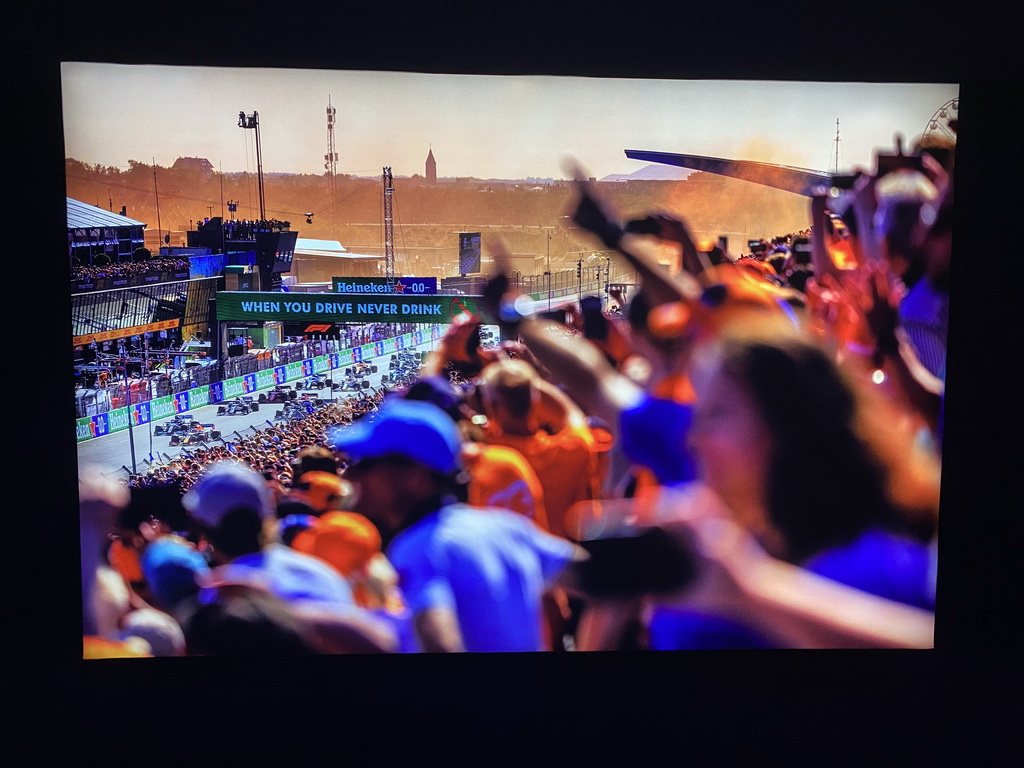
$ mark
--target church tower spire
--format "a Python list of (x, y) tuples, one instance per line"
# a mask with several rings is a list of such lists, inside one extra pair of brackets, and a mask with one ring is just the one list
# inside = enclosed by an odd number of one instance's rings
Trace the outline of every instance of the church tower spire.
[(425, 165), (425, 175), (428, 183), (435, 184), (437, 180), (436, 166), (436, 162), (432, 153), (432, 149), (428, 149), (428, 154)]

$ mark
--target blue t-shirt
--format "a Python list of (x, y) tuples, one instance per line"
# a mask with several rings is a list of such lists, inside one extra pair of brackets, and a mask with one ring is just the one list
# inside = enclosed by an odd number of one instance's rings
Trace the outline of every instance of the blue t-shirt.
[[(351, 589), (347, 581), (325, 562), (277, 543), (267, 546), (263, 551), (242, 556), (223, 566), (218, 567), (213, 574), (215, 578), (230, 579), (236, 578), (262, 584), (274, 594), (287, 602), (307, 601), (339, 607), (355, 605)], [(214, 589), (203, 589), (200, 599), (206, 603), (215, 597)]]
[(804, 566), (808, 571), (877, 596), (928, 610), (934, 610), (934, 570), (928, 545), (879, 529), (870, 529), (849, 544), (833, 548), (811, 558)]
[[(810, 559), (803, 567), (818, 575), (877, 596), (928, 610), (934, 610), (935, 602), (934, 579), (934, 548), (879, 529), (870, 529), (849, 544), (832, 548)], [(649, 624), (649, 646), (654, 650), (760, 648), (775, 647), (770, 639), (734, 620), (692, 611), (656, 606)]]
[(432, 607), (450, 609), (457, 617), (464, 645), (469, 652), (542, 651), (542, 594), (573, 557), (574, 544), (545, 532), (524, 516), (504, 510), (476, 508), (463, 504), (452, 504), (428, 515), (397, 536), (386, 553), (399, 575), (402, 592), (413, 616)]
[(406, 607), (398, 613), (390, 611), (385, 608), (378, 608), (370, 609), (369, 613), (376, 618), (384, 622), (394, 633), (398, 643), (397, 652), (402, 653), (416, 653), (421, 651), (420, 645), (414, 629), (412, 612)]
[(691, 426), (693, 415), (693, 407), (668, 399), (654, 397), (645, 393), (637, 404), (622, 411), (620, 418), (620, 426), (622, 450), (629, 460), (652, 471), (660, 485), (667, 485), (693, 481), (697, 476), (696, 463), (686, 444), (686, 438)]
[(654, 609), (648, 627), (648, 643), (651, 650), (716, 650), (739, 649), (765, 649), (779, 647), (774, 643), (754, 630), (732, 619), (691, 610), (676, 609), (660, 606)]

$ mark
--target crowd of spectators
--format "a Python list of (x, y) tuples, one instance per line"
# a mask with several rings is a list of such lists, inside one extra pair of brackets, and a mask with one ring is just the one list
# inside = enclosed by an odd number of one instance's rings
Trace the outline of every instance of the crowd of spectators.
[(383, 391), (372, 391), (367, 393), (313, 406), (310, 400), (310, 411), (300, 420), (282, 422), (255, 430), (254, 434), (191, 450), (183, 450), (177, 458), (129, 478), (127, 485), (144, 487), (174, 485), (183, 492), (189, 489), (209, 466), (224, 459), (243, 463), (264, 475), (265, 479), (280, 488), (289, 488), (293, 482), (292, 463), (296, 455), (304, 448), (315, 445), (324, 446), (328, 445), (327, 429), (339, 424), (349, 424), (356, 418), (377, 408), (383, 398)]
[[(240, 219), (233, 219), (222, 222), (225, 237), (230, 240), (253, 240), (258, 232), (287, 231), (290, 227), (290, 222), (273, 218), (268, 220), (264, 219), (254, 220)], [(210, 225), (210, 220), (205, 218), (197, 222), (197, 230), (201, 230), (205, 227)]]
[[(817, 189), (810, 202), (811, 227), (731, 256), (721, 242), (701, 241), (674, 212), (652, 211), (630, 220), (613, 209), (579, 168), (571, 219), (638, 272), (640, 288), (633, 296), (611, 295), (612, 313), (590, 296), (565, 307), (563, 318), (525, 314), (499, 248), (481, 303), (506, 340), (497, 347), (482, 344), (480, 317), (454, 323), (408, 385), (346, 407), (330, 406), (297, 423), (270, 428), (237, 443), (200, 451), (128, 488), (83, 471), (81, 491), (86, 656), (726, 649), (932, 647), (954, 157), (950, 148), (917, 147), (897, 169), (862, 170), (846, 190)], [(679, 270), (665, 270), (656, 256), (665, 243), (679, 248)]]
[(123, 278), (158, 272), (170, 272), (189, 271), (189, 259), (177, 258), (163, 258), (157, 257), (138, 260), (114, 262), (105, 257), (102, 261), (107, 262), (101, 264), (98, 257), (92, 265), (83, 265), (77, 264), (72, 266), (71, 279), (75, 281), (111, 278)]

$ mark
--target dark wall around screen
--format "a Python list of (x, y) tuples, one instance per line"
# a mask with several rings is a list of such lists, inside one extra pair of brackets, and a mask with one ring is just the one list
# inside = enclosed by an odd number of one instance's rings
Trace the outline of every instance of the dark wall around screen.
[[(290, 701), (301, 681), (308, 702), (330, 695), (334, 721), (358, 722), (365, 740), (400, 721), (406, 738), (433, 746), (443, 726), (471, 732), (455, 746), (494, 746), (498, 725), (556, 723), (566, 728), (559, 754), (652, 755), (654, 744), (681, 756), (714, 748), (741, 761), (801, 746), (827, 763), (829, 737), (842, 738), (845, 756), (944, 758), (961, 764), (984, 762), (1022, 715), (1019, 695), (1008, 702), (1000, 689), (1021, 691), (1019, 563), (1021, 478), (1015, 441), (1021, 421), (1015, 399), (1019, 253), (994, 248), (987, 235), (1015, 215), (1021, 144), (1013, 110), (1021, 92), (1014, 27), (980, 5), (895, 8), (797, 8), (772, 2), (757, 10), (677, 4), (670, 12), (656, 6), (515, 8), (514, 17), (473, 27), (474, 9), (390, 6), (373, 20), (344, 5), (261, 12), (250, 6), (210, 9), (62, 8), (52, 19), (28, 18), (7, 55), (17, 62), (8, 99), (16, 163), (8, 180), (14, 228), (31, 227), (35, 257), (25, 258), (21, 239), (8, 245), (8, 291), (34, 310), (31, 332), (13, 329), (17, 358), (36, 361), (14, 384), (32, 386), (32, 398), (55, 404), (44, 415), (23, 414), (36, 428), (18, 434), (18, 465), (45, 469), (13, 473), (13, 486), (47, 487), (44, 506), (36, 496), (19, 514), (18, 540), (37, 542), (21, 553), (34, 588), (21, 577), (10, 620), (34, 658), (16, 673), (21, 709), (38, 732), (36, 755), (70, 757), (78, 745), (105, 746), (166, 729), (183, 706), (194, 735), (196, 704), (217, 710), (217, 701)], [(325, 659), (314, 665), (269, 661), (255, 666), (224, 659), (169, 669), (164, 664), (81, 666), (77, 636), (78, 610), (75, 444), (65, 426), (73, 421), (69, 306), (61, 299), (66, 249), (59, 73), (61, 59), (199, 65), (243, 65), (653, 77), (960, 82), (961, 108), (941, 530), (937, 651), (894, 654), (782, 653), (770, 656), (549, 659), (468, 659), (446, 666), (433, 659), (403, 659), (400, 673), (376, 660)], [(146, 716), (142, 727), (113, 729), (117, 711)], [(216, 744), (215, 730), (201, 729), (182, 753)], [(67, 724), (67, 747), (47, 736), (56, 722)], [(288, 35), (266, 35), (281, 23), (286, 15)]]

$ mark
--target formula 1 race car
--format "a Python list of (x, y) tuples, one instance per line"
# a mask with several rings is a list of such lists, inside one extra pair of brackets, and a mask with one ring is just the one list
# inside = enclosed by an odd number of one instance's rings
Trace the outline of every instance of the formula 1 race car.
[(303, 401), (292, 400), (285, 403), (283, 408), (275, 413), (275, 420), (293, 421), (297, 421), (306, 417), (309, 412)]
[(313, 374), (303, 381), (304, 380), (297, 381), (295, 385), (295, 389), (321, 389), (328, 385), (328, 380), (323, 374)]
[(193, 416), (185, 414), (177, 414), (165, 423), (159, 423), (154, 426), (154, 435), (175, 435), (182, 436), (186, 434), (192, 427), (194, 420)]
[(192, 420), (191, 425), (184, 434), (176, 432), (171, 435), (169, 443), (170, 446), (204, 444), (212, 440), (220, 439), (222, 433), (215, 429), (215, 425), (212, 423), (201, 424)]
[(227, 401), (219, 406), (217, 412), (218, 415), (246, 415), (259, 409), (258, 404), (254, 402), (252, 397), (247, 396), (237, 398)]
[(287, 386), (283, 385), (278, 385), (268, 392), (261, 392), (258, 397), (258, 403), (269, 403), (286, 402), (291, 399), (294, 399), (294, 390)]

